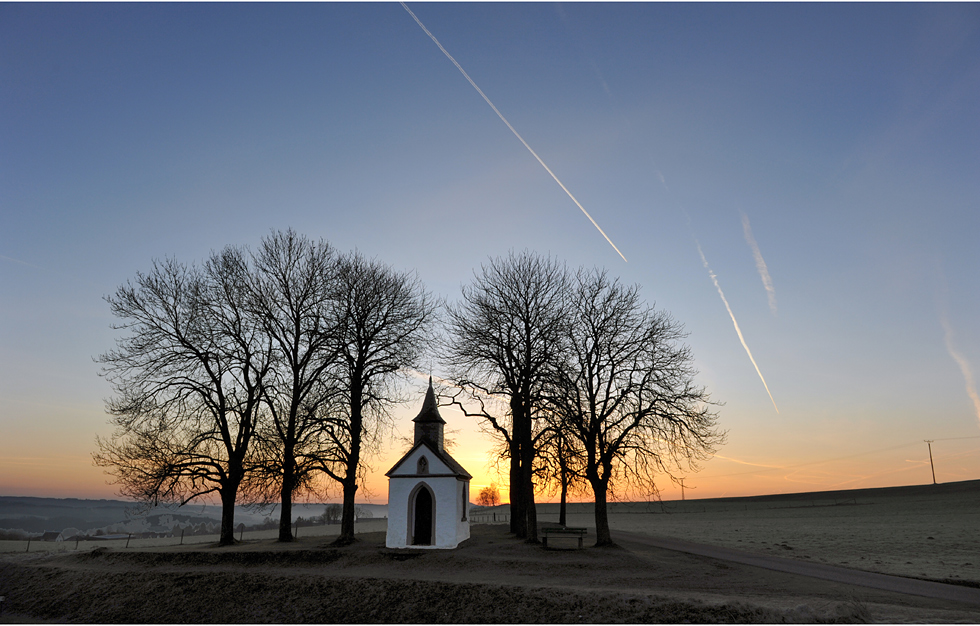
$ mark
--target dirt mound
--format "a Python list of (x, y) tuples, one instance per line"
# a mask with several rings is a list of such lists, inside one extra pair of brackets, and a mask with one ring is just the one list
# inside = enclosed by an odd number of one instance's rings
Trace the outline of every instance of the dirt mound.
[(638, 623), (751, 623), (784, 621), (787, 617), (769, 610), (738, 603), (715, 605), (656, 597), (497, 585), (463, 584), (423, 581), (267, 575), (260, 572), (193, 572), (177, 574), (106, 572), (84, 577), (79, 572), (47, 567), (32, 568), (7, 564), (0, 571), (0, 585), (12, 600), (10, 609), (18, 613), (51, 620), (97, 623), (607, 623), (619, 622)]

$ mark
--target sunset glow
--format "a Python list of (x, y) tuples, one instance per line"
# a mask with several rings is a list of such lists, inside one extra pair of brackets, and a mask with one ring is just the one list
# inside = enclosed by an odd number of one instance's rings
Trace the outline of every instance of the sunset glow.
[[(228, 245), (256, 247), (273, 229), (288, 229), (414, 273), (435, 298), (452, 303), (488, 259), (529, 249), (572, 268), (603, 267), (683, 325), (701, 385), (710, 392), (728, 441), (699, 470), (683, 473), (685, 499), (932, 483), (926, 440), (930, 440), (937, 482), (980, 479), (980, 288), (980, 209), (980, 6), (973, 3), (830, 4), (542, 3), (243, 3), (10, 3), (0, 13), (0, 494), (114, 499), (117, 490), (92, 460), (96, 437), (112, 436), (104, 402), (114, 394), (95, 360), (124, 335), (104, 298), (161, 259), (194, 264)], [(427, 370), (404, 377), (393, 434), (368, 461), (363, 500), (386, 502), (386, 472), (403, 453), (429, 377), (449, 376), (439, 342), (433, 342)], [(453, 457), (473, 475), (471, 494), (494, 482), (506, 497), (508, 468), (492, 456), (498, 444), (457, 409), (442, 407)], [(658, 476), (659, 498), (681, 499), (680, 484)], [(619, 489), (620, 499), (654, 498)]]

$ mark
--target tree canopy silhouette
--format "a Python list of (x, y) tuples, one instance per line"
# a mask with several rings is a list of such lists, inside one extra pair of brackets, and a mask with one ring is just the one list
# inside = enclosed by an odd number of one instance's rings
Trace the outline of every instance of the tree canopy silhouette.
[(542, 429), (538, 422), (546, 405), (545, 392), (561, 359), (567, 335), (569, 278), (564, 264), (526, 251), (489, 261), (462, 292), (462, 301), (448, 307), (448, 342), (446, 359), (452, 369), (450, 379), (459, 391), (453, 401), (467, 416), (481, 416), (492, 431), (505, 441), (510, 459), (510, 484), (511, 530), (519, 537), (537, 541), (537, 529), (533, 471)]
[(332, 384), (340, 389), (343, 401), (332, 406), (332, 411), (324, 416), (335, 455), (331, 462), (321, 464), (321, 469), (341, 485), (343, 492), (343, 510), (339, 543), (347, 543), (354, 540), (355, 505), (354, 500), (363, 467), (362, 455), (366, 446), (376, 449), (391, 421), (389, 409), (401, 400), (395, 383), (408, 369), (419, 369), (427, 352), (436, 311), (436, 302), (413, 273), (398, 272), (378, 261), (365, 259), (359, 252), (351, 252), (338, 259), (333, 319), (340, 337), (338, 365), (331, 370)]
[(172, 260), (154, 263), (150, 271), (129, 282), (107, 298), (114, 315), (122, 321), (113, 327), (128, 333), (117, 341), (117, 347), (97, 359), (117, 395), (106, 403), (116, 430), (110, 439), (97, 439), (96, 463), (108, 469), (120, 487), (120, 494), (144, 503), (171, 502), (182, 504), (202, 495), (218, 493), (222, 508), (220, 544), (234, 543), (234, 509), (241, 487), (246, 486), (255, 464), (253, 441), (262, 410), (261, 402), (274, 351), (268, 337), (248, 313), (243, 256), (239, 250), (228, 248), (211, 256), (202, 267), (189, 267)]
[(251, 254), (246, 285), (250, 312), (272, 346), (274, 357), (262, 395), (268, 415), (259, 431), (267, 498), (280, 503), (279, 541), (291, 541), (292, 503), (294, 494), (312, 489), (321, 465), (337, 457), (325, 432), (330, 422), (324, 418), (337, 404), (341, 390), (331, 383), (330, 370), (337, 367), (340, 350), (340, 326), (333, 310), (337, 296), (337, 265), (333, 249), (324, 241), (314, 242), (289, 230), (264, 237), (256, 254)]
[(234, 543), (233, 507), (243, 493), (249, 502), (280, 502), (280, 541), (291, 541), (291, 504), (295, 494), (313, 487), (322, 474), (337, 482), (343, 492), (340, 542), (354, 541), (355, 493), (363, 478), (365, 453), (377, 449), (390, 421), (390, 408), (400, 400), (397, 381), (423, 361), (437, 305), (414, 274), (399, 272), (355, 252), (337, 256), (325, 241), (313, 242), (289, 230), (268, 235), (254, 254), (244, 248), (229, 247), (213, 255), (199, 268), (168, 259), (106, 298), (125, 335), (115, 349), (97, 358), (117, 395), (106, 404), (117, 430), (108, 439), (97, 439), (96, 463), (110, 471), (122, 494), (144, 503), (171, 502), (182, 504), (214, 492), (220, 496), (223, 511), (221, 544)]
[(584, 473), (594, 493), (597, 545), (612, 544), (608, 521), (607, 500), (611, 485), (637, 486), (647, 493), (655, 490), (654, 478), (657, 473), (671, 474), (679, 468), (696, 469), (698, 461), (707, 458), (725, 438), (717, 428), (717, 415), (712, 412), (708, 392), (694, 383), (696, 372), (689, 347), (680, 343), (684, 336), (683, 327), (663, 311), (658, 311), (640, 300), (638, 286), (624, 286), (600, 270), (578, 270), (574, 283), (572, 323), (566, 327), (566, 349), (549, 395), (549, 403), (569, 437), (584, 459)]

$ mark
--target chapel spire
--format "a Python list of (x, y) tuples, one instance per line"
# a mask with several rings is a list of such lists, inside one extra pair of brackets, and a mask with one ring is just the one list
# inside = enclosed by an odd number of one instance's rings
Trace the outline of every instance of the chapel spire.
[(444, 427), (446, 423), (439, 413), (431, 376), (430, 376), (426, 396), (419, 414), (414, 418), (415, 428), (414, 444), (424, 440), (434, 447), (439, 451), (443, 451), (444, 437)]

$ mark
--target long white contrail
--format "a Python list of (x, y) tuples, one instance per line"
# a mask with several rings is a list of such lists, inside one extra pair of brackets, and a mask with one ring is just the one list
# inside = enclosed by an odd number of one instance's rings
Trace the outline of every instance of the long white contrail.
[(948, 321), (945, 311), (942, 311), (940, 320), (944, 329), (945, 337), (945, 345), (948, 353), (958, 365), (964, 378), (966, 391), (973, 403), (978, 421), (980, 421), (980, 400), (969, 361), (953, 347), (953, 331)]
[(777, 311), (775, 293), (771, 278), (768, 271), (767, 266), (752, 232), (749, 220), (746, 214), (742, 211), (741, 216), (745, 238), (753, 253), (757, 269), (761, 278), (768, 297), (768, 303), (771, 311), (775, 316)]
[(704, 266), (707, 270), (732, 320), (734, 327), (742, 345), (755, 368), (770, 398), (777, 413), (779, 413), (778, 409), (766, 382), (750, 350), (745, 341), (742, 333), (729, 304), (720, 286), (716, 276), (710, 267), (701, 248), (699, 242), (695, 239), (698, 251)]
[(515, 129), (448, 51), (441, 44), (404, 2), (399, 2), (421, 28), (455, 66), (498, 116), (562, 189), (584, 214), (625, 262), (626, 258), (581, 204), (538, 155)]

